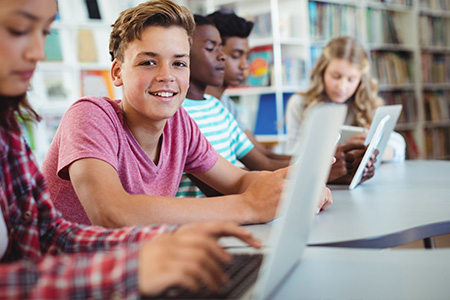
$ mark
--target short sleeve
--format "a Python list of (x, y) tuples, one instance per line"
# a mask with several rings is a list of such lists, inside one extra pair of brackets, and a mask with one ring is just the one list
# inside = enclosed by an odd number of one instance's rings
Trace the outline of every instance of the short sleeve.
[(64, 116), (60, 125), (59, 132), (57, 136), (59, 140), (58, 158), (59, 157), (57, 172), (59, 176), (64, 179), (68, 179), (68, 172), (67, 167), (72, 163), (77, 160), (85, 158), (94, 158), (102, 160), (110, 164), (117, 170), (118, 162), (117, 156), (119, 145), (119, 136), (118, 131), (122, 126), (121, 122), (112, 106), (108, 101), (104, 100), (93, 102), (86, 99), (81, 99), (71, 106)]

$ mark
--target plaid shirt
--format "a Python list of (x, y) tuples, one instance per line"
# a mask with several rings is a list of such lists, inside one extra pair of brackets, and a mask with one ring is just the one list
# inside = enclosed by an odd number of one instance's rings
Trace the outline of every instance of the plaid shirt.
[[(136, 242), (151, 238), (171, 229), (167, 226), (128, 227), (112, 230), (91, 226), (83, 226), (66, 221), (54, 207), (50, 199), (44, 180), (30, 149), (20, 134), (8, 132), (0, 127), (0, 205), (8, 231), (9, 241), (5, 255), (0, 260), (0, 299), (21, 299), (25, 298), (46, 299), (89, 298), (100, 299), (123, 298), (139, 298), (137, 283), (138, 261), (138, 247)], [(124, 244), (132, 244), (128, 246), (119, 246)]]

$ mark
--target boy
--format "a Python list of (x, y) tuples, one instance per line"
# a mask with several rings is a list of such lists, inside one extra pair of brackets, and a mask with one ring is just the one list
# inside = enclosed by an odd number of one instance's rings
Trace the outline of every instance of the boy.
[[(190, 13), (171, 9), (161, 10), (156, 0), (152, 5), (130, 10), (121, 15), (113, 25), (110, 41), (110, 51), (113, 60), (111, 73), (115, 86), (123, 86), (123, 99), (119, 101), (96, 97), (86, 97), (74, 103), (66, 113), (44, 160), (43, 169), (53, 201), (66, 217), (74, 221), (110, 227), (156, 223), (178, 224), (202, 220), (229, 220), (241, 224), (267, 222), (273, 219), (280, 197), (287, 169), (271, 172), (247, 172), (236, 167), (218, 155), (183, 108), (179, 108), (186, 95), (189, 83), (190, 43), (195, 26)], [(183, 171), (189, 173), (227, 196), (204, 199), (180, 199), (174, 197)], [(321, 206), (331, 197), (325, 196)]]
[[(273, 170), (287, 165), (289, 161), (279, 161), (268, 158), (256, 148), (242, 131), (234, 118), (222, 105), (216, 98), (204, 94), (207, 85), (219, 86), (223, 83), (226, 57), (222, 51), (220, 35), (216, 27), (207, 18), (195, 14), (196, 27), (191, 50), (191, 68), (190, 85), (187, 93), (187, 97), (183, 103), (183, 107), (196, 122), (202, 132), (221, 155), (235, 165), (238, 159), (250, 170)], [(187, 196), (202, 197), (204, 192), (208, 195), (214, 194), (214, 191), (208, 191), (206, 187), (193, 178), (193, 180), (201, 190), (195, 187), (194, 183), (190, 182), (186, 174), (182, 179), (177, 196)]]

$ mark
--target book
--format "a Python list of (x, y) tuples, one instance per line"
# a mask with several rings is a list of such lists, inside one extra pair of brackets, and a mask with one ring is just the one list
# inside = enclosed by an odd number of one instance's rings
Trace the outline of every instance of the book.
[(268, 86), (271, 84), (270, 79), (271, 73), (270, 71), (273, 64), (273, 49), (271, 44), (266, 46), (262, 46), (256, 47), (251, 49), (250, 53), (249, 64), (248, 72), (249, 72), (248, 76), (246, 80), (247, 85), (252, 86)]
[(59, 30), (54, 29), (50, 29), (50, 34), (46, 37), (44, 49), (46, 56), (45, 61), (63, 61), (63, 56), (61, 42), (60, 34)]
[(114, 93), (114, 89), (111, 77), (109, 71), (105, 70), (82, 70), (81, 73), (81, 92), (82, 96), (91, 96), (108, 97), (112, 99), (115, 97)]
[(84, 63), (91, 63), (98, 62), (96, 45), (93, 33), (90, 29), (79, 29), (78, 32), (78, 58), (79, 62)]
[[(255, 135), (278, 135), (277, 129), (279, 124), (277, 123), (276, 108), (276, 101), (275, 94), (264, 94), (260, 96), (255, 125), (254, 132)], [(288, 101), (292, 93), (283, 93), (283, 106), (285, 110)], [(285, 127), (282, 131), (285, 132)]]
[(404, 131), (399, 133), (405, 138), (406, 146), (406, 158), (409, 159), (417, 159), (419, 156), (419, 151), (416, 140), (415, 139), (413, 135), (412, 131)]
[(97, 0), (85, 0), (87, 10), (89, 19), (101, 19), (101, 16)]
[(50, 101), (64, 101), (68, 94), (68, 92), (65, 86), (64, 79), (64, 74), (54, 71), (56, 72), (47, 72), (43, 73), (43, 79), (45, 87), (47, 98)]

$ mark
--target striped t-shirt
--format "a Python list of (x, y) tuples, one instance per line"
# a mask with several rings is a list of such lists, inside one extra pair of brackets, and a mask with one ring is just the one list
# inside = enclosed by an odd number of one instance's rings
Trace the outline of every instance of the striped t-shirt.
[[(183, 103), (183, 107), (199, 126), (200, 130), (206, 137), (219, 154), (232, 163), (236, 165), (240, 159), (244, 157), (254, 146), (243, 131), (241, 130), (233, 116), (222, 104), (218, 99), (210, 95), (204, 95), (205, 100), (197, 100), (185, 99)], [(183, 174), (177, 194), (177, 197), (204, 197), (203, 193)]]

